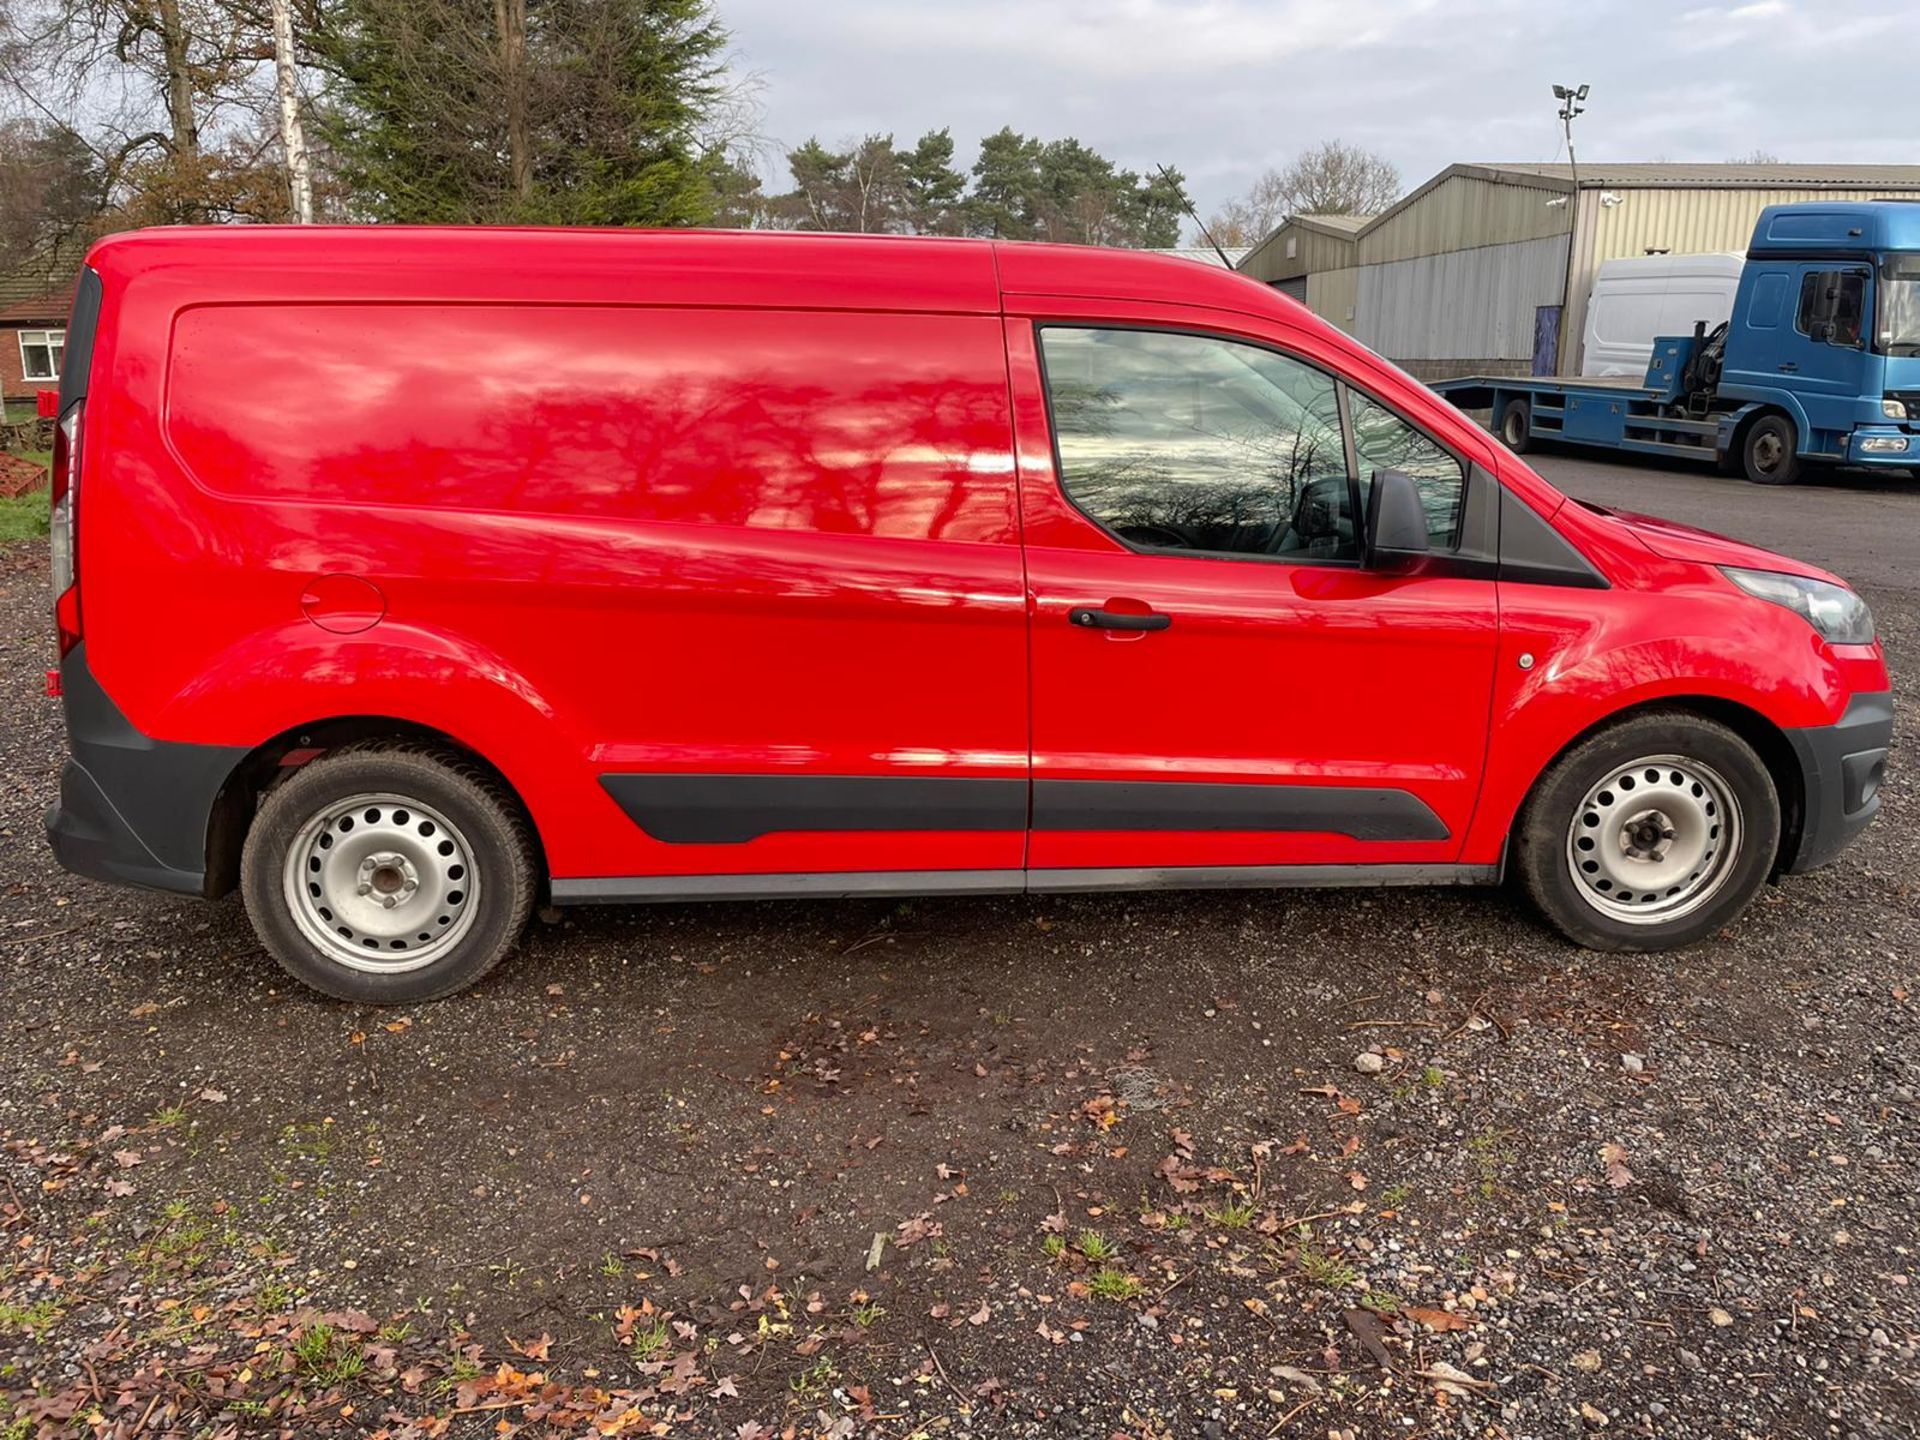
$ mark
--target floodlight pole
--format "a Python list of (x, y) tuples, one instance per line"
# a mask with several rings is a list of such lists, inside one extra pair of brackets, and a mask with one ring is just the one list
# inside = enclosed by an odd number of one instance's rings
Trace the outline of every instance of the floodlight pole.
[(1573, 352), (1568, 333), (1574, 275), (1580, 188), (1578, 167), (1572, 128), (1573, 120), (1583, 114), (1590, 87), (1583, 83), (1576, 87), (1555, 84), (1553, 93), (1562, 103), (1558, 114), (1563, 126), (1571, 173), (1572, 189), (1568, 199), (1569, 224), (1567, 254), (1564, 275), (1559, 342), (1555, 369), (1563, 372), (1567, 367), (1562, 361)]

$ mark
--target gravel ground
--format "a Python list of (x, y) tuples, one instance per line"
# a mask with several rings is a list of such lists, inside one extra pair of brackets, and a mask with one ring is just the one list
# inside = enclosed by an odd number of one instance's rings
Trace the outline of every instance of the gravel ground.
[[(257, 949), (236, 901), (210, 906), (91, 885), (56, 870), (39, 834), (62, 746), (57, 708), (37, 693), (46, 654), (43, 543), (1, 549), (0, 976), (9, 1036), (0, 1075), (0, 1435), (289, 1435), (1088, 1436), (1920, 1436), (1919, 1236), (1920, 807), (1910, 767), (1895, 765), (1884, 818), (1840, 866), (1773, 888), (1733, 930), (1681, 956), (1597, 957), (1557, 942), (1510, 896), (1458, 890), (723, 906), (570, 912), (474, 993), (410, 1012), (359, 1010), (293, 990)], [(1788, 547), (1861, 583), (1899, 674), (1920, 662), (1920, 485), (1850, 480), (1774, 492), (1711, 476), (1546, 457), (1540, 468), (1575, 493)], [(1915, 754), (1915, 691), (1902, 685), (1898, 746)]]

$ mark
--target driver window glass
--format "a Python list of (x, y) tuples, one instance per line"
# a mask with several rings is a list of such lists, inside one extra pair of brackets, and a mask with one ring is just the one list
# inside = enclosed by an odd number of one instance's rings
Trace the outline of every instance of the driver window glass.
[(1865, 303), (1865, 277), (1856, 272), (1840, 271), (1808, 272), (1803, 278), (1796, 327), (1813, 340), (1851, 348), (1861, 345)]
[(1381, 470), (1399, 470), (1411, 476), (1427, 517), (1430, 546), (1437, 550), (1457, 548), (1464, 506), (1465, 480), (1462, 462), (1420, 431), (1362, 393), (1349, 392), (1356, 453), (1358, 459), (1361, 514), (1365, 514), (1373, 476)]
[(1076, 506), (1122, 540), (1139, 548), (1231, 555), (1283, 556), (1296, 560), (1356, 560), (1358, 555), (1335, 383), (1325, 372), (1265, 349), (1210, 337), (1160, 332), (1044, 327), (1041, 339), (1063, 485)]

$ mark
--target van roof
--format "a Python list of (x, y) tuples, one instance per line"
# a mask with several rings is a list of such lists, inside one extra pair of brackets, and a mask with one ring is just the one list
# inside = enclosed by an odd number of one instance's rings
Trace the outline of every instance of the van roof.
[(1302, 306), (1250, 277), (1178, 257), (1111, 248), (973, 239), (753, 231), (472, 227), (235, 225), (155, 228), (110, 236), (96, 244), (87, 261), (109, 281), (156, 269), (217, 271), (223, 289), (267, 291), (266, 275), (281, 294), (294, 276), (302, 290), (363, 298), (550, 300), (566, 303), (600, 300), (999, 313), (1004, 296), (1127, 299), (1253, 312), (1318, 330), (1323, 325)]

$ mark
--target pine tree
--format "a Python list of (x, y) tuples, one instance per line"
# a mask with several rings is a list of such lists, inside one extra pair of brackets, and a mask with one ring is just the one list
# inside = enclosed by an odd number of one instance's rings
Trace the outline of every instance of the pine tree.
[(358, 211), (373, 219), (416, 222), (671, 225), (702, 223), (739, 197), (737, 183), (701, 144), (701, 126), (722, 99), (726, 36), (704, 0), (463, 0), (344, 0), (315, 47), (336, 83), (321, 124), (333, 158)]

